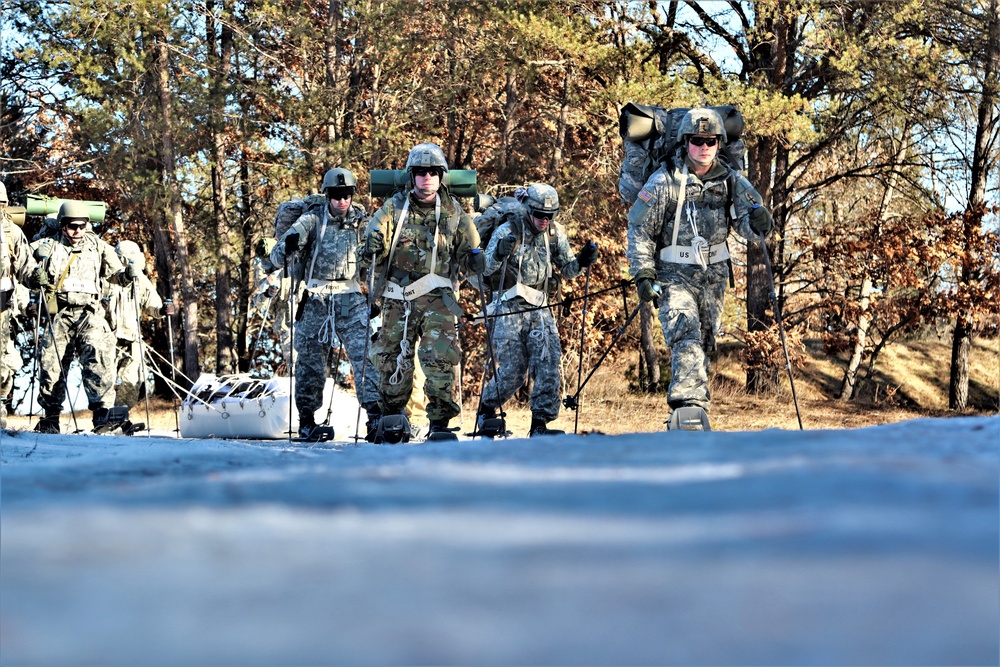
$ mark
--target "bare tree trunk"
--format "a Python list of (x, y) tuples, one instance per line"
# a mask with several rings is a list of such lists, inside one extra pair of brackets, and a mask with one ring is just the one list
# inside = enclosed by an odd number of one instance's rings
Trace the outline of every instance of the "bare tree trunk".
[(551, 168), (551, 176), (553, 180), (556, 180), (563, 161), (564, 155), (567, 129), (569, 122), (569, 95), (571, 75), (571, 68), (567, 67), (564, 73), (563, 86), (560, 102), (560, 107), (557, 124), (557, 128)]
[(180, 288), (183, 313), (183, 373), (192, 380), (197, 379), (199, 372), (198, 345), (198, 303), (189, 259), (180, 188), (176, 172), (173, 120), (171, 111), (172, 95), (170, 83), (169, 51), (165, 32), (160, 32), (155, 39), (158, 94), (161, 108), (161, 145), (163, 165), (163, 179), (166, 198), (165, 216), (172, 228), (176, 268), (180, 278)]
[(241, 373), (249, 370), (250, 363), (248, 346), (249, 304), (251, 296), (251, 282), (253, 278), (250, 269), (251, 260), (253, 205), (250, 184), (250, 171), (247, 153), (243, 151), (240, 158), (241, 192), (240, 226), (243, 239), (243, 252), (240, 265), (241, 271), (237, 309), (237, 356)]
[[(963, 254), (961, 280), (964, 285), (977, 280), (979, 271), (976, 260), (971, 249), (974, 237), (981, 233), (977, 221), (980, 217), (974, 214), (985, 204), (986, 193), (988, 157), (991, 129), (997, 121), (997, 106), (1000, 99), (1000, 0), (991, 0), (987, 14), (987, 46), (984, 53), (982, 67), (984, 79), (982, 93), (978, 109), (974, 153), (971, 167), (970, 192), (963, 230), (966, 250)], [(974, 325), (969, 313), (959, 312), (953, 333), (952, 350), (949, 385), (949, 407), (954, 410), (964, 410), (968, 404), (969, 376), (969, 356)]]
[[(640, 389), (654, 394), (658, 393), (661, 378), (660, 373), (659, 357), (654, 342), (654, 327), (658, 325), (658, 321), (649, 302), (643, 302), (640, 308), (640, 359), (641, 363), (638, 375)], [(645, 379), (641, 372), (643, 365), (646, 369)]]
[[(221, 21), (221, 49), (217, 54), (216, 39), (215, 0), (206, 0), (206, 33), (210, 59), (216, 60), (211, 80), (210, 122), (212, 138), (212, 161), (211, 170), (213, 201), (213, 215), (217, 237), (216, 286), (215, 302), (216, 306), (216, 338), (217, 344), (216, 373), (232, 373), (237, 360), (234, 353), (231, 273), (232, 267), (232, 251), (227, 206), (226, 187), (224, 171), (225, 157), (225, 109), (233, 46), (232, 31), (227, 20)], [(228, 16), (227, 0), (221, 0), (223, 18)]]

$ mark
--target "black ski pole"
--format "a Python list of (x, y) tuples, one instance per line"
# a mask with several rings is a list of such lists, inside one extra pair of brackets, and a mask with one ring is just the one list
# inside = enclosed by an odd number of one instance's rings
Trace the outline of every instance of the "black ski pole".
[[(496, 323), (496, 318), (491, 322), (487, 310), (487, 305), (483, 283), (483, 275), (478, 282), (478, 288), (486, 336), (488, 361), (484, 368), (484, 374), (477, 408), (476, 425), (472, 436), (479, 435), (479, 416), (487, 383), (485, 375), (487, 369), (491, 370), (494, 379), (498, 404), (497, 411), (504, 424), (504, 434), (506, 438), (505, 415), (500, 393), (500, 375), (498, 362), (493, 343), (493, 335)], [(498, 289), (502, 290), (504, 283), (509, 255), (503, 259), (500, 270), (500, 284)], [(479, 248), (472, 251), (479, 252)]]
[[(171, 369), (171, 380), (176, 387), (176, 370), (174, 348), (174, 338), (172, 326), (172, 317), (174, 312), (173, 301), (169, 298), (165, 300), (165, 312), (167, 324), (169, 344), (168, 344), (170, 365)], [(179, 418), (176, 397), (172, 399), (175, 421), (175, 433), (179, 438)]]
[(773, 271), (765, 238), (761, 232), (758, 239), (762, 250), (769, 281), (770, 291), (769, 295), (773, 308), (783, 351), (798, 423), (799, 429), (804, 430), (793, 376), (791, 363), (786, 341), (780, 306), (777, 297)]
[[(622, 326), (618, 329), (614, 338), (602, 354), (580, 386), (579, 386), (575, 395), (566, 397), (563, 401), (564, 406), (568, 409), (578, 410), (579, 406), (579, 396), (582, 391), (627, 329), (629, 325), (640, 311), (642, 305), (641, 301), (632, 312), (628, 316)], [(658, 286), (654, 285), (654, 289), (658, 291)]]
[(296, 294), (298, 286), (292, 279), (289, 269), (289, 256), (297, 253), (299, 246), (299, 237), (297, 233), (287, 234), (284, 240), (285, 245), (284, 268), (284, 278), (290, 281), (289, 307), (290, 319), (290, 350), (288, 362), (289, 374), (289, 381), (288, 440), (290, 445), (292, 439), (292, 430), (294, 403), (295, 346)]
[[(139, 287), (137, 278), (132, 278), (133, 297), (135, 303), (137, 334), (139, 340), (141, 383), (145, 400), (146, 432), (148, 438), (150, 435), (151, 423), (149, 405), (149, 398), (147, 389), (148, 377), (148, 370), (145, 363), (145, 356), (142, 352), (141, 308)], [(130, 260), (130, 264), (134, 264), (134, 260)]]
[(375, 294), (375, 278), (376, 270), (374, 257), (372, 257), (370, 266), (366, 312), (367, 317), (364, 348), (362, 358), (362, 372), (360, 384), (356, 382), (356, 396), (358, 400), (358, 407), (356, 419), (356, 431), (354, 437), (355, 445), (360, 439), (360, 418), (362, 407), (362, 398), (366, 381), (367, 367), (369, 363), (368, 354), (370, 342), (372, 337), (370, 323), (372, 319), (378, 315)]
[[(579, 353), (577, 392), (577, 397), (581, 397), (581, 385), (583, 356), (584, 352), (585, 329), (589, 297), (589, 288), (591, 276), (591, 265), (587, 265), (586, 270), (585, 287), (583, 308), (581, 316), (581, 327)], [(574, 434), (576, 434), (578, 429), (579, 410), (575, 408), (574, 429)]]

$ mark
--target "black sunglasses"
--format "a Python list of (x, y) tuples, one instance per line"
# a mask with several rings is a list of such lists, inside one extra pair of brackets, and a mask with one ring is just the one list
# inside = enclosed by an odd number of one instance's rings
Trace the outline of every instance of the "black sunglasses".
[(435, 167), (415, 167), (411, 170), (414, 176), (421, 176), (421, 177), (433, 174), (439, 174), (440, 172), (439, 168)]
[(558, 211), (556, 211), (531, 210), (531, 214), (534, 218), (542, 220), (552, 220)]
[(354, 193), (352, 189), (339, 189), (327, 188), (327, 196), (329, 200), (347, 200), (352, 198)]
[(66, 229), (75, 230), (82, 230), (87, 226), (87, 222), (76, 223), (72, 223), (68, 222), (63, 225)]
[(697, 146), (704, 146), (713, 147), (718, 143), (718, 139), (715, 137), (706, 137), (692, 136), (689, 140), (690, 144)]

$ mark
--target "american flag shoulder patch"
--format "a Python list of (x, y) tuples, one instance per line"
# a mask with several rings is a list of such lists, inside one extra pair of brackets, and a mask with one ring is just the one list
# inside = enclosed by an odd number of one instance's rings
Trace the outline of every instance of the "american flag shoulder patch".
[(653, 198), (653, 194), (645, 189), (639, 191), (637, 197), (647, 203)]

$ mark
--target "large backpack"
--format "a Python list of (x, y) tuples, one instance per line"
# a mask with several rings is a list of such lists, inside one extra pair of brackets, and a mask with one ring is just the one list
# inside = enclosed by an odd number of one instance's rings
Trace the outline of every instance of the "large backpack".
[[(504, 223), (518, 218), (524, 211), (524, 205), (514, 196), (504, 196), (496, 200), (484, 210), (475, 218), (474, 222), (480, 237), (480, 247), (485, 251), (495, 230)], [(499, 287), (500, 276), (498, 272), (485, 278), (486, 287), (495, 290)]]
[(275, 216), (273, 238), (280, 239), (289, 228), (306, 212), (315, 209), (321, 209), (326, 202), (325, 194), (315, 194), (300, 198), (294, 198), (284, 202), (279, 205)]
[[(619, 194), (628, 205), (634, 204), (639, 192), (653, 173), (678, 150), (677, 131), (689, 108), (666, 109), (662, 107), (628, 103), (622, 108), (619, 118), (619, 132), (623, 140), (625, 155), (619, 174)], [(729, 142), (719, 147), (719, 158), (730, 167), (741, 172), (745, 170), (745, 146), (741, 139), (744, 128), (743, 116), (734, 106), (728, 105), (711, 107), (723, 118)]]

